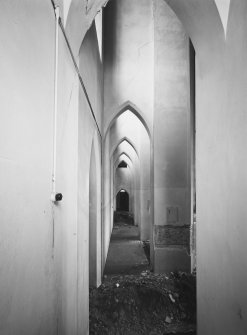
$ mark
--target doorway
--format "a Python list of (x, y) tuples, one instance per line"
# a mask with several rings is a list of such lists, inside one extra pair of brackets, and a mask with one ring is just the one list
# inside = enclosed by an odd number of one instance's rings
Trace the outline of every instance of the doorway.
[(128, 192), (124, 190), (120, 190), (117, 194), (116, 199), (116, 210), (119, 211), (124, 211), (129, 212), (129, 196)]

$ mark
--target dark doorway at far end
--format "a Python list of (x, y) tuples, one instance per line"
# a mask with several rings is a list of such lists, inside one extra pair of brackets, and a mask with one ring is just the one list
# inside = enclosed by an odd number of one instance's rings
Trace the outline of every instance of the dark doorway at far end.
[(124, 190), (120, 190), (117, 195), (116, 198), (116, 210), (119, 211), (125, 211), (129, 212), (129, 193)]

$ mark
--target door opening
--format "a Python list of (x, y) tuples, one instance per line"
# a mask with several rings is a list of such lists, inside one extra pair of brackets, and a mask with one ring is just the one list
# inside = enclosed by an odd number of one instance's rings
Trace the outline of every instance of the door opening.
[(129, 193), (124, 190), (120, 190), (117, 195), (116, 198), (116, 210), (119, 211), (129, 211)]

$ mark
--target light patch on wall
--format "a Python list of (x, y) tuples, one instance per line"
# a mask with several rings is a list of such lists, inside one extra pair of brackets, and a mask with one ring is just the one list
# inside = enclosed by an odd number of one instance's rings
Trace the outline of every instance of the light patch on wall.
[(64, 21), (65, 26), (66, 24), (66, 23), (68, 15), (69, 10), (72, 0), (64, 0), (63, 3), (63, 9)]
[(225, 34), (225, 36), (226, 38), (227, 26), (229, 14), (229, 12), (230, 4), (231, 0), (215, 0), (216, 5), (218, 9), (219, 13), (221, 19)]
[(140, 133), (142, 125), (140, 121), (137, 117), (137, 116), (133, 114), (134, 113), (129, 110), (126, 110), (124, 113), (119, 116), (118, 121), (122, 123), (121, 124), (124, 129), (128, 129), (128, 132), (131, 133), (131, 132), (136, 136)]
[(97, 36), (98, 44), (99, 53), (101, 61), (102, 61), (102, 10), (100, 10), (96, 16), (95, 19), (95, 23)]

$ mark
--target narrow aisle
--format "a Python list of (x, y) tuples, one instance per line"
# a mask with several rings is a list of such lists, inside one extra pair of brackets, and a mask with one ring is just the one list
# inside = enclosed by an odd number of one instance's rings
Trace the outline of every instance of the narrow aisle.
[(133, 225), (133, 216), (128, 212), (116, 212), (114, 220), (114, 226), (111, 238), (105, 270), (103, 283), (99, 288), (91, 287), (90, 292), (90, 335), (100, 335), (104, 334), (113, 335), (169, 335), (173, 334), (182, 335), (196, 335), (196, 277), (190, 274), (178, 273), (155, 274), (149, 271), (149, 263), (146, 257), (145, 252), (148, 258), (148, 250), (143, 248), (143, 244), (139, 239), (139, 228)]
[(139, 239), (139, 228), (133, 225), (132, 219), (130, 215), (121, 213), (119, 216), (119, 213), (115, 215), (115, 221), (112, 234), (106, 263), (105, 268), (104, 275), (109, 276), (109, 275), (126, 274), (126, 275), (133, 274), (141, 274), (142, 271), (149, 270), (149, 263), (145, 254), (142, 243)]

